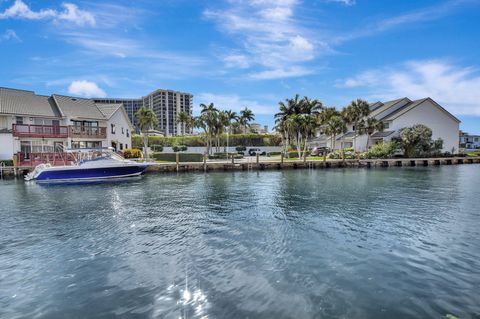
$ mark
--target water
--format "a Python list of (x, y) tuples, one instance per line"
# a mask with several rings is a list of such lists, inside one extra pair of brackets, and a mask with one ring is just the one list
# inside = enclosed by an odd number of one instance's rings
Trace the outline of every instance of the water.
[(461, 165), (448, 167), (252, 172), (164, 175), (152, 175), (127, 183), (67, 186), (42, 186), (15, 181), (0, 181), (0, 318), (373, 318), (444, 318), (448, 313), (464, 318), (480, 318), (480, 213), (478, 202), (480, 195), (480, 165)]

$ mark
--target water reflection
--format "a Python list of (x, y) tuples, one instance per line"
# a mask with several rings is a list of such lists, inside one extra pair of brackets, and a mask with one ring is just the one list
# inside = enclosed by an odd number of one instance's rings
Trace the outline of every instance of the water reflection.
[(79, 186), (45, 187), (13, 181), (0, 181), (0, 216), (2, 223), (0, 242), (0, 318), (106, 317), (199, 318), (439, 318), (451, 313), (463, 318), (478, 316), (480, 303), (476, 290), (480, 283), (480, 213), (471, 206), (480, 195), (478, 165), (452, 167), (357, 170), (320, 170), (154, 175), (133, 182)]

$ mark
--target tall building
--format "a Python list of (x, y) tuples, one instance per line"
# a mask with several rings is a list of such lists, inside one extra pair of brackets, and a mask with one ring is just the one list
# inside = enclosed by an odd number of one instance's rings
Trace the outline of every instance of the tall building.
[(192, 94), (168, 90), (158, 89), (147, 95), (138, 99), (109, 98), (95, 99), (95, 102), (100, 103), (111, 103), (113, 104), (122, 103), (131, 121), (138, 131), (138, 124), (135, 118), (136, 111), (143, 106), (147, 107), (153, 110), (158, 118), (159, 124), (156, 129), (164, 133), (165, 136), (172, 136), (188, 134), (192, 132), (191, 128), (187, 129), (184, 124), (177, 123), (176, 117), (179, 112), (186, 112), (192, 115), (193, 96)]

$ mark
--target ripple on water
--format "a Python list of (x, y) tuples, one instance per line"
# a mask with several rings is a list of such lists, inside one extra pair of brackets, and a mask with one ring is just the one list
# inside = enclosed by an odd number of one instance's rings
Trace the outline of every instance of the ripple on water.
[(151, 175), (133, 182), (82, 186), (45, 187), (13, 181), (0, 181), (0, 217), (3, 223), (0, 241), (0, 318), (117, 317), (188, 318), (443, 318), (448, 312), (463, 318), (480, 317), (480, 302), (478, 291), (480, 284), (480, 213), (471, 206), (480, 195), (478, 165), (380, 170), (338, 170)]

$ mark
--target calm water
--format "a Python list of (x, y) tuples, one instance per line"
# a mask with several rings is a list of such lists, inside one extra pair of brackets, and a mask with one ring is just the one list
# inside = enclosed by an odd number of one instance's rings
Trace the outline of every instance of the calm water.
[(42, 186), (15, 181), (0, 181), (0, 318), (6, 318), (383, 318), (444, 318), (448, 313), (464, 318), (480, 318), (480, 165), (461, 165), (448, 167), (293, 171), (152, 175), (127, 183), (80, 186)]

